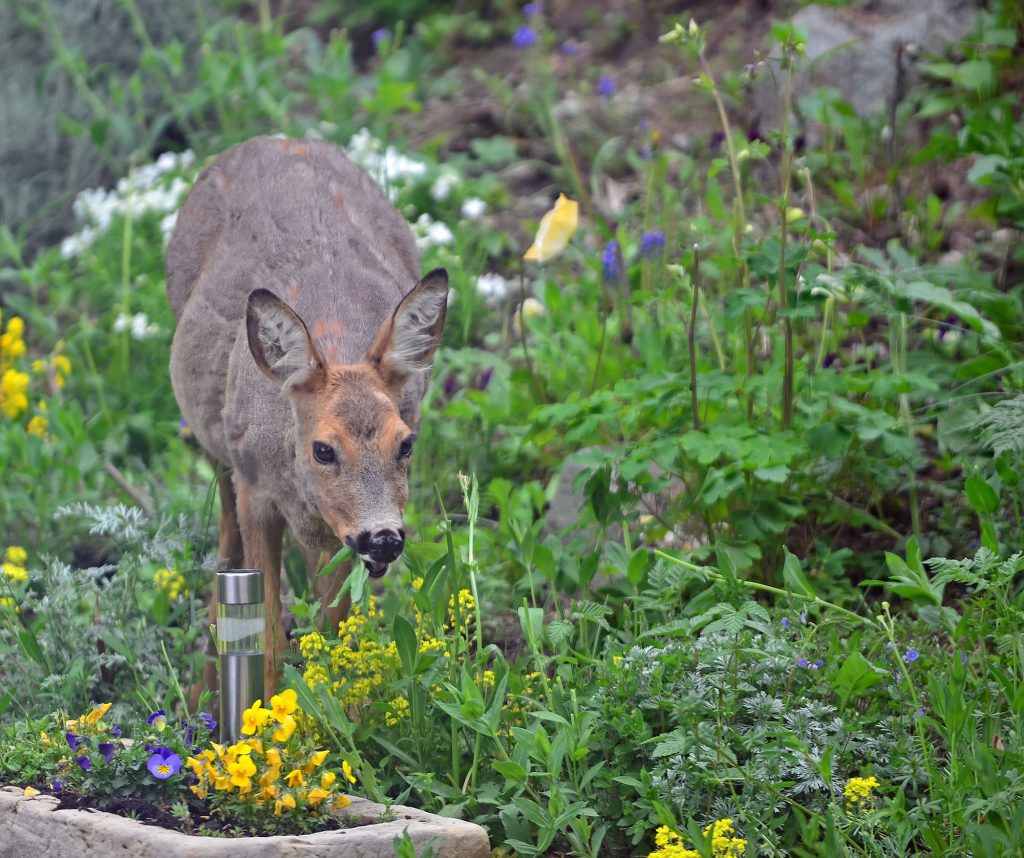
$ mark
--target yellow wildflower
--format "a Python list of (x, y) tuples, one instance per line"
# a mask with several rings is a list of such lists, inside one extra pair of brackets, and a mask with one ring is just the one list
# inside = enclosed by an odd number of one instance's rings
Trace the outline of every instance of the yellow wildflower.
[(321, 778), (321, 786), (325, 789), (329, 789), (334, 783), (336, 779), (336, 773), (328, 771), (323, 774)]
[(185, 577), (180, 573), (176, 567), (169, 568), (160, 568), (154, 574), (154, 584), (157, 589), (167, 593), (169, 599), (173, 601), (184, 595), (188, 594)]
[(306, 660), (324, 651), (326, 640), (323, 635), (318, 632), (312, 632), (301, 637), (299, 645), (301, 654)]
[(37, 414), (30, 419), (26, 427), (27, 432), (41, 437), (45, 437), (48, 429), (48, 421), (47, 417), (41, 414)]
[(712, 842), (712, 851), (715, 858), (738, 858), (746, 851), (747, 841), (741, 838), (734, 837), (732, 818), (723, 818), (707, 826), (702, 830), (705, 837), (710, 835)]
[(873, 776), (866, 778), (853, 777), (849, 779), (846, 784), (844, 790), (844, 796), (851, 807), (857, 805), (861, 802), (866, 802), (871, 796), (872, 790), (876, 789), (880, 784), (878, 780)]
[(544, 263), (555, 257), (566, 247), (578, 227), (578, 203), (567, 198), (564, 194), (560, 194), (553, 208), (542, 217), (534, 242), (524, 255), (524, 260), (532, 260)]
[(0, 378), (0, 409), (9, 419), (15, 420), (30, 407), (27, 394), (29, 383), (29, 375), (12, 368), (5, 371)]
[(287, 785), (292, 788), (304, 785), (305, 781), (302, 771), (298, 769), (293, 769), (285, 778)]
[(350, 805), (351, 803), (350, 799), (346, 796), (340, 794), (334, 797), (333, 805), (335, 809), (342, 809)]
[(230, 780), (232, 785), (239, 787), (241, 789), (246, 789), (251, 787), (250, 779), (256, 772), (256, 768), (249, 755), (242, 755), (234, 762), (228, 763), (227, 768), (228, 772), (231, 776)]
[(398, 695), (388, 702), (388, 710), (385, 715), (385, 722), (387, 726), (397, 726), (402, 720), (409, 718), (411, 710), (409, 702), (403, 695)]
[(272, 747), (267, 749), (265, 757), (268, 766), (275, 767), (280, 767), (282, 763), (280, 752), (278, 748)]
[(28, 555), (27, 551), (23, 547), (13, 545), (6, 548), (4, 555), (4, 561), (19, 566), (23, 566), (27, 563)]

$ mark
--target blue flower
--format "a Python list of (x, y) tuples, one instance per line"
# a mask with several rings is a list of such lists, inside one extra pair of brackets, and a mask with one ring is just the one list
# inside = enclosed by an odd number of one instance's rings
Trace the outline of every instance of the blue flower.
[(523, 24), (518, 29), (512, 38), (512, 43), (515, 48), (522, 49), (526, 49), (534, 46), (537, 42), (537, 34), (535, 30), (527, 24)]
[(119, 738), (123, 735), (123, 731), (118, 725), (113, 725), (109, 727), (109, 731), (114, 738)]
[(200, 712), (198, 716), (203, 723), (207, 731), (211, 733), (214, 731), (217, 726), (217, 722), (213, 718), (211, 714), (204, 712)]
[(532, 17), (543, 13), (543, 6), (541, 2), (530, 2), (525, 5), (522, 10), (524, 17)]
[(815, 663), (815, 667), (818, 669), (822, 668), (825, 666), (826, 662), (823, 658), (819, 658)]
[(71, 732), (66, 732), (65, 736), (69, 746), (73, 750), (78, 748), (83, 743), (83, 738)]
[(790, 622), (787, 617), (783, 617), (781, 621), (781, 624), (783, 628), (788, 629), (790, 628)]
[(59, 780), (55, 780), (51, 785), (51, 789), (55, 792), (61, 792), (63, 789), (63, 783)]
[(382, 44), (390, 43), (392, 36), (391, 31), (387, 28), (380, 28), (375, 30), (374, 30), (371, 36), (373, 44), (376, 49), (379, 49)]
[(806, 610), (802, 609), (799, 616), (801, 625), (807, 625), (807, 619)]
[(597, 90), (598, 94), (607, 98), (611, 98), (615, 94), (616, 88), (615, 83), (611, 76), (607, 75), (602, 75), (597, 84)]
[(152, 713), (147, 720), (147, 724), (156, 730), (161, 732), (166, 728), (167, 724), (166, 712), (162, 708)]
[(800, 657), (796, 663), (798, 668), (805, 669), (809, 667), (810, 663), (806, 658)]
[(104, 759), (106, 763), (110, 763), (115, 751), (115, 745), (112, 743), (99, 743), (97, 746), (97, 750)]
[(909, 647), (906, 652), (903, 656), (903, 660), (907, 663), (911, 663), (915, 661), (919, 658), (919, 652), (913, 647)]
[(83, 771), (88, 771), (92, 766), (92, 761), (87, 755), (77, 756), (76, 761), (77, 763)]
[(580, 53), (580, 46), (571, 41), (566, 41), (561, 46), (560, 51), (564, 57), (577, 57)]
[(163, 747), (157, 748), (147, 763), (147, 768), (152, 775), (158, 779), (163, 780), (177, 774), (181, 766), (181, 759), (168, 748)]
[(605, 282), (612, 283), (618, 280), (621, 268), (619, 258), (619, 246), (616, 240), (612, 239), (606, 245), (602, 255), (602, 264)]
[[(641, 238), (641, 245), (640, 250), (642, 257), (649, 258), (656, 256), (661, 253), (665, 246), (665, 234), (660, 230), (653, 230), (644, 233)], [(784, 626), (788, 628), (788, 619), (785, 619)]]

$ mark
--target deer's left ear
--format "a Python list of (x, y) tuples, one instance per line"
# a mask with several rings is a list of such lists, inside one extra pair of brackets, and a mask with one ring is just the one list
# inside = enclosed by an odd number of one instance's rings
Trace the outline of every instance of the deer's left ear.
[(377, 369), (385, 383), (397, 395), (410, 377), (417, 372), (430, 368), (441, 338), (447, 308), (448, 276), (444, 269), (436, 269), (426, 275), (402, 300), (390, 319), (382, 325), (365, 357), (366, 361)]

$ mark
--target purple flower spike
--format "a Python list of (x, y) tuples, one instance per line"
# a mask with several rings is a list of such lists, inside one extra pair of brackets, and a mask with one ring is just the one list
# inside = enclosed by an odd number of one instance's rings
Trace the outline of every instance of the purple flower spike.
[(156, 750), (147, 763), (147, 768), (152, 775), (156, 778), (162, 780), (166, 779), (178, 773), (181, 767), (181, 759), (168, 748), (161, 747)]
[(91, 759), (87, 756), (84, 755), (76, 757), (76, 761), (77, 763), (83, 771), (87, 771), (93, 766)]
[(520, 49), (525, 49), (533, 47), (537, 42), (537, 33), (530, 25), (523, 24), (518, 29), (512, 38), (512, 43), (515, 48)]
[(71, 732), (67, 732), (65, 735), (68, 745), (72, 750), (77, 749), (81, 745), (83, 741), (81, 737)]
[(102, 755), (108, 765), (111, 761), (115, 751), (115, 745), (112, 743), (98, 743), (97, 748), (98, 752)]
[(615, 94), (616, 90), (615, 82), (611, 76), (607, 75), (603, 75), (599, 80), (597, 86), (597, 90), (598, 94), (609, 99)]
[[(659, 255), (663, 250), (665, 246), (665, 234), (660, 230), (653, 230), (644, 233), (641, 238), (641, 245), (640, 250), (642, 257), (649, 258)], [(788, 619), (785, 619), (784, 626), (788, 628)]]
[(911, 663), (915, 661), (919, 658), (920, 654), (914, 647), (909, 647), (906, 652), (903, 656), (903, 660), (907, 663)]
[(619, 250), (618, 242), (613, 238), (606, 245), (602, 255), (602, 265), (605, 282), (614, 283), (618, 278), (620, 273)]

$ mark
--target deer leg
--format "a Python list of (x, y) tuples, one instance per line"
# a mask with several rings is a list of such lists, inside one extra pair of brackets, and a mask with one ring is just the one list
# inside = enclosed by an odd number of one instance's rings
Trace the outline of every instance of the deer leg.
[(264, 571), (265, 632), (264, 694), (268, 696), (276, 691), (279, 682), (283, 657), (287, 644), (283, 622), (281, 598), (281, 565), (284, 522), (273, 507), (254, 508), (251, 485), (240, 480), (237, 487), (238, 515), (246, 567)]
[[(243, 549), (237, 514), (234, 488), (229, 471), (213, 459), (207, 457), (217, 471), (218, 489), (221, 507), (219, 525), (218, 569), (239, 568), (244, 561)], [(204, 690), (208, 689), (212, 694), (217, 692), (217, 654), (213, 639), (208, 638), (202, 680), (193, 684), (190, 690), (190, 706), (193, 711), (197, 709), (199, 698)], [(217, 618), (217, 584), (215, 579), (208, 600), (209, 624), (215, 627)]]

